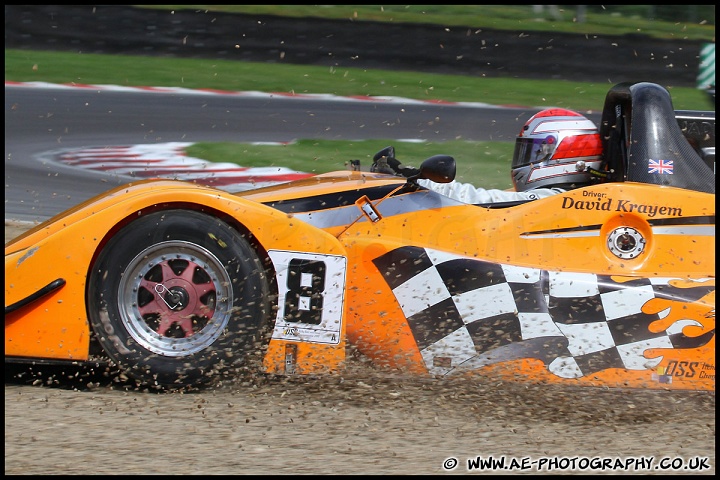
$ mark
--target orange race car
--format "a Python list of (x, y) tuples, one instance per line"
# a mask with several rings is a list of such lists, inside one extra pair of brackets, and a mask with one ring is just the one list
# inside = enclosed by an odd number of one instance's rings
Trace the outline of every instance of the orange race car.
[(145, 180), (114, 189), (55, 217), (5, 245), (5, 359), (11, 361), (84, 362), (106, 357), (140, 384), (165, 388), (203, 385), (231, 370), (253, 368), (276, 374), (334, 373), (342, 369), (351, 345), (379, 366), (396, 371), (435, 376), (490, 373), (518, 380), (574, 385), (715, 391), (715, 224), (714, 113), (675, 112), (667, 90), (652, 83), (618, 84), (607, 93), (601, 128), (605, 181), (538, 200), (484, 205), (462, 203), (418, 185), (418, 178), (447, 183), (455, 177), (455, 161), (449, 156), (430, 157), (411, 178), (355, 170), (335, 172), (265, 188), (233, 193), (181, 181)]

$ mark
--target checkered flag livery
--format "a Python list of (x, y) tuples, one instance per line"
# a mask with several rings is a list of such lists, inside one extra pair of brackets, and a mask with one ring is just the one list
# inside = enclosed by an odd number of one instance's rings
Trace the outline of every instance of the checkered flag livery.
[(688, 337), (681, 332), (688, 325), (702, 326), (697, 321), (688, 319), (675, 321), (665, 331), (650, 332), (649, 325), (667, 315), (667, 309), (654, 314), (643, 313), (642, 306), (654, 298), (688, 302), (701, 298), (714, 290), (714, 285), (701, 282), (689, 288), (673, 287), (667, 278), (640, 278), (620, 283), (607, 276), (584, 273), (556, 272), (489, 262), (418, 247), (401, 247), (377, 258), (374, 262), (392, 290), (406, 317), (429, 372), (438, 375), (461, 372), (504, 361), (525, 358), (541, 359), (551, 373), (564, 378), (578, 378), (609, 368), (636, 370), (653, 369), (663, 358), (645, 358), (644, 352), (649, 349), (693, 348), (704, 345), (714, 337), (714, 329), (697, 337)]

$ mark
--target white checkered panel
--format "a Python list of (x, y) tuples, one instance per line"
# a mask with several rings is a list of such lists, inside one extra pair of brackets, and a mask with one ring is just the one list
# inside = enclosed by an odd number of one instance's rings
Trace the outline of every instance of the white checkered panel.
[(615, 282), (608, 276), (579, 273), (557, 272), (493, 263), (417, 247), (402, 247), (375, 259), (374, 263), (393, 291), (406, 317), (430, 373), (440, 375), (473, 369), (497, 362), (523, 358), (541, 359), (553, 374), (565, 378), (577, 378), (609, 368), (636, 370), (653, 369), (662, 358), (645, 359), (644, 352), (649, 349), (694, 348), (706, 344), (714, 335), (714, 329), (698, 337), (688, 337), (682, 334), (683, 326), (700, 324), (691, 320), (678, 321), (664, 331), (653, 333), (648, 329), (651, 323), (667, 315), (667, 311), (651, 314), (642, 313), (642, 305), (657, 297), (686, 302), (698, 299), (714, 290), (714, 285), (699, 284), (691, 288), (678, 288), (670, 285), (670, 279), (642, 278), (622, 283)]

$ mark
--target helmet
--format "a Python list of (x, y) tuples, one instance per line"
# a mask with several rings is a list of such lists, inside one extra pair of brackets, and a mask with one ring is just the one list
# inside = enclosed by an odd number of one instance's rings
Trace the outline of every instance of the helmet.
[(589, 184), (599, 172), (602, 149), (601, 139), (596, 125), (581, 114), (561, 108), (545, 109), (534, 115), (526, 122), (517, 138), (511, 168), (511, 175), (516, 191), (524, 191), (540, 187), (549, 187), (572, 188)]

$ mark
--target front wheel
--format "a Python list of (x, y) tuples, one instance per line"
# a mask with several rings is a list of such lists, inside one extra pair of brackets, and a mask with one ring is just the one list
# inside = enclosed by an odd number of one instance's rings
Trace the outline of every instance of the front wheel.
[(128, 375), (142, 384), (166, 388), (178, 388), (208, 383), (221, 373), (232, 368), (247, 368), (252, 358), (258, 360), (266, 343), (270, 317), (268, 281), (261, 261), (249, 242), (224, 221), (195, 211), (168, 210), (141, 217), (122, 228), (104, 247), (92, 269), (88, 284), (88, 313), (93, 332), (107, 354)]

